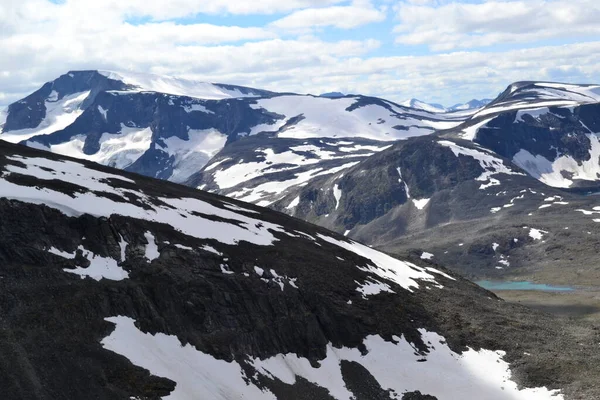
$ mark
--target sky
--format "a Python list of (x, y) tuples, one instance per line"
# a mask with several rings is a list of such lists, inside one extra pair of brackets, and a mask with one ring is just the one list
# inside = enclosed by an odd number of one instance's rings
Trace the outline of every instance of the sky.
[(535, 80), (600, 84), (600, 0), (206, 0), (0, 0), (0, 107), (10, 104), (70, 70), (91, 69), (125, 70), (169, 75), (206, 81), (242, 85), (277, 91), (319, 94), (330, 91), (377, 96), (397, 102), (414, 97), (425, 101), (450, 105), (476, 98), (494, 97), (514, 81)]

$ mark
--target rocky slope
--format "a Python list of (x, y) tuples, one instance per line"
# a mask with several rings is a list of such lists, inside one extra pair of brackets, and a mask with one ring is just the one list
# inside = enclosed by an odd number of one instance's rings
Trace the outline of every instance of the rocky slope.
[(0, 143), (0, 175), (1, 346), (0, 380), (4, 399), (159, 399), (233, 398), (272, 399), (453, 399), (457, 398), (526, 399), (594, 398), (599, 395), (595, 382), (600, 362), (591, 350), (599, 342), (593, 331), (569, 325), (521, 307), (506, 304), (492, 294), (430, 262), (418, 259), (398, 260), (320, 228), (276, 212), (180, 186), (20, 146)]
[[(409, 252), (434, 254), (436, 259), (474, 279), (505, 279), (509, 277), (586, 286), (598, 280), (596, 256), (598, 247), (596, 215), (599, 205), (590, 193), (596, 192), (600, 153), (596, 155), (595, 142), (600, 131), (595, 86), (519, 83), (512, 86), (494, 102), (454, 129), (399, 142), (341, 171), (322, 176), (281, 193), (271, 207), (387, 250), (403, 254)], [(547, 186), (551, 177), (584, 188), (567, 190)], [(524, 154), (561, 154), (561, 151), (579, 156), (561, 155), (552, 164), (543, 162), (544, 156), (519, 157)], [(550, 166), (548, 174), (538, 173), (546, 164)], [(217, 166), (211, 175), (221, 174)], [(559, 112), (568, 117), (558, 119)]]
[(510, 277), (563, 284), (568, 283), (586, 286), (598, 280), (596, 255), (599, 247), (597, 216), (600, 204), (596, 197), (583, 191), (567, 191), (545, 185), (508, 160), (469, 141), (428, 136), (400, 142), (343, 171), (320, 177), (273, 203), (271, 207), (394, 253), (432, 254), (435, 259), (473, 279), (506, 279)]

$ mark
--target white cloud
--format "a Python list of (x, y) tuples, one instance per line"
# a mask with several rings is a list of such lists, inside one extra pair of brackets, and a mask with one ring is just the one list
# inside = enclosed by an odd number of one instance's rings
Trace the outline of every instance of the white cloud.
[(398, 35), (396, 42), (408, 45), (428, 45), (432, 50), (441, 51), (463, 48), (483, 47), (509, 43), (532, 43), (550, 39), (596, 38), (600, 36), (600, 3), (596, 0), (531, 0), (509, 1), (487, 1), (476, 4), (467, 4), (454, 1), (450, 2), (436, 2), (420, 0), (413, 0), (413, 4), (409, 3), (401, 3), (395, 7), (400, 24), (396, 26), (395, 31)]
[[(0, 0), (0, 104), (6, 105), (37, 89), (45, 82), (73, 69), (112, 69), (167, 74), (209, 81), (246, 85), (273, 90), (318, 93), (336, 90), (384, 97), (399, 101), (413, 96), (446, 104), (495, 95), (514, 80), (549, 80), (588, 82), (600, 79), (600, 41), (559, 46), (550, 46), (517, 50), (479, 52), (465, 51), (446, 54), (393, 55), (411, 48), (384, 44), (391, 27), (384, 25), (378, 38), (361, 37), (361, 31), (336, 31), (359, 40), (323, 40), (323, 29), (310, 29), (325, 25), (344, 28), (379, 17), (392, 2), (385, 0), (375, 4), (368, 0), (342, 1), (299, 0), (274, 7), (289, 10), (288, 18), (297, 19), (296, 28), (307, 28), (311, 35), (299, 35), (266, 26), (223, 26), (204, 23), (179, 24), (164, 19), (171, 15), (195, 14), (194, 4), (200, 8), (217, 12), (250, 12), (250, 2), (210, 0), (176, 0), (186, 9), (177, 11), (164, 1), (164, 11), (150, 0), (123, 0), (112, 9), (113, 1), (68, 0), (64, 5), (55, 5), (46, 0)], [(480, 36), (492, 38), (491, 33), (505, 35), (527, 35), (541, 23), (522, 20), (523, 10), (543, 0), (517, 2), (524, 7), (513, 7), (515, 0), (502, 3), (510, 9), (503, 14), (494, 8), (490, 12), (469, 11), (466, 18), (458, 13), (444, 20), (446, 31), (456, 30), (451, 36), (475, 40)], [(395, 8), (399, 13), (403, 7), (417, 7), (423, 15), (416, 12), (417, 26), (404, 25), (401, 35), (426, 34), (436, 27), (427, 18), (438, 18), (436, 13), (455, 2), (444, 0), (431, 0), (423, 7), (403, 3)], [(333, 14), (324, 19), (299, 18), (307, 7), (313, 9), (316, 5), (323, 6), (322, 10), (343, 10), (342, 14)], [(146, 15), (138, 10), (145, 2), (153, 20), (136, 25), (126, 21)], [(553, 11), (564, 20), (583, 21), (581, 13), (569, 14), (560, 7)], [(354, 9), (375, 11), (356, 18), (342, 18), (343, 13)], [(522, 28), (503, 27), (509, 14)], [(271, 0), (257, 1), (253, 13), (267, 4), (276, 4)], [(434, 46), (441, 44), (432, 38), (427, 44)], [(581, 0), (572, 0), (570, 4), (583, 4)], [(447, 39), (453, 46), (460, 47), (457, 42)], [(415, 3), (424, 4), (425, 0), (411, 0)], [(295, 12), (301, 3), (306, 7)]]
[(271, 25), (277, 28), (291, 30), (300, 30), (308, 28), (331, 26), (344, 29), (349, 29), (370, 23), (383, 21), (387, 17), (384, 11), (373, 8), (370, 3), (345, 6), (337, 6), (321, 8), (311, 8), (299, 10), (276, 21)]

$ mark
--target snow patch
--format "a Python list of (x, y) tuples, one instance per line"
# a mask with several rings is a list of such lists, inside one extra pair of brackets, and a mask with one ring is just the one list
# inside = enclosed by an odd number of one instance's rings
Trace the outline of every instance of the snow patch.
[[(414, 346), (403, 337), (393, 336), (394, 342), (386, 341), (378, 335), (367, 336), (361, 344), (368, 350), (364, 355), (356, 348), (336, 348), (328, 343), (325, 357), (315, 369), (307, 359), (291, 354), (280, 354), (264, 360), (249, 357), (248, 364), (260, 375), (292, 385), (301, 377), (317, 386), (327, 389), (334, 399), (347, 400), (354, 398), (344, 382), (340, 364), (343, 360), (360, 364), (372, 375), (384, 390), (392, 390), (399, 398), (404, 392), (420, 391), (442, 400), (450, 400), (462, 398), (496, 400), (564, 400), (559, 390), (549, 390), (543, 387), (519, 389), (517, 383), (513, 381), (509, 364), (504, 360), (505, 352), (482, 349), (478, 351), (469, 348), (461, 354), (454, 353), (447, 345), (446, 339), (436, 333), (420, 329), (419, 334), (430, 349), (427, 353), (416, 352)], [(140, 331), (135, 325), (135, 319), (123, 316), (105, 318), (116, 326), (114, 331), (100, 342), (104, 348), (127, 358), (135, 365), (149, 370), (152, 375), (168, 378), (176, 382), (175, 390), (163, 399), (174, 400), (194, 400), (200, 398), (223, 400), (246, 398), (256, 400), (276, 400), (275, 396), (268, 390), (262, 390), (255, 386), (238, 363), (220, 360), (198, 350), (190, 344), (183, 345), (177, 337), (160, 333), (154, 335)]]
[(412, 287), (419, 289), (418, 280), (433, 283), (439, 287), (441, 287), (435, 279), (435, 277), (427, 272), (431, 272), (449, 279), (456, 280), (443, 272), (430, 268), (423, 268), (408, 262), (398, 260), (378, 251), (372, 249), (359, 243), (351, 241), (341, 241), (325, 235), (317, 234), (320, 239), (343, 248), (369, 260), (371, 263), (363, 267), (358, 267), (360, 270), (374, 274), (384, 279), (395, 283), (412, 292)]
[[(128, 278), (129, 276), (128, 272), (123, 269), (118, 265), (117, 261), (111, 258), (103, 257), (95, 254), (81, 246), (77, 249), (82, 252), (83, 257), (87, 259), (91, 264), (86, 268), (80, 267), (73, 269), (64, 268), (63, 271), (78, 275), (83, 279), (88, 277), (98, 281), (105, 279), (115, 281), (120, 281)], [(52, 254), (59, 256), (66, 259), (75, 259), (77, 253), (70, 253), (61, 251), (53, 247), (46, 251)], [(121, 247), (121, 257), (124, 258), (124, 254), (123, 247)]]
[(489, 152), (482, 150), (471, 149), (460, 146), (453, 142), (444, 140), (438, 142), (439, 144), (450, 148), (457, 158), (461, 155), (471, 157), (478, 161), (481, 167), (484, 171), (475, 181), (489, 182), (486, 184), (482, 184), (479, 189), (484, 190), (492, 186), (500, 185), (500, 181), (491, 177), (497, 174), (522, 175), (525, 175), (514, 171), (504, 164), (502, 160), (494, 156)]
[(549, 232), (545, 231), (539, 229), (531, 228), (529, 234), (529, 236), (535, 240), (542, 240), (544, 234), (548, 233)]
[(213, 253), (219, 256), (223, 256), (223, 254), (215, 249), (215, 248), (209, 245), (204, 245), (200, 248), (205, 251)]
[(342, 194), (342, 192), (339, 188), (338, 184), (335, 184), (333, 189), (333, 193), (336, 203), (335, 209), (337, 210), (339, 206)]
[(145, 258), (150, 262), (160, 257), (160, 253), (154, 237), (151, 232), (146, 232), (144, 235), (148, 243), (145, 248)]
[(413, 203), (417, 209), (422, 210), (426, 207), (430, 200), (431, 199), (419, 199), (421, 200), (416, 199), (412, 199)]
[[(589, 152), (590, 158), (579, 162), (569, 155), (564, 155), (557, 157), (553, 162), (540, 155), (534, 155), (526, 150), (522, 149), (513, 157), (513, 162), (517, 165), (525, 170), (531, 175), (547, 185), (555, 187), (567, 188), (572, 186), (574, 180), (588, 180), (595, 181), (599, 180), (600, 174), (600, 164), (598, 161), (600, 158), (600, 138), (595, 134), (585, 135), (590, 139), (591, 147)], [(573, 175), (569, 180), (563, 176), (562, 172), (563, 170)]]
[(108, 110), (103, 108), (101, 105), (98, 105), (98, 110), (103, 117), (106, 122), (107, 120), (107, 116)]
[(152, 140), (152, 131), (150, 127), (146, 128), (132, 128), (121, 124), (121, 129), (120, 133), (103, 133), (99, 138), (100, 149), (94, 154), (87, 154), (83, 151), (86, 139), (85, 135), (78, 135), (65, 142), (58, 144), (53, 144), (48, 147), (44, 147), (35, 142), (27, 142), (28, 146), (48, 150), (54, 153), (91, 161), (119, 169), (125, 169), (136, 161), (150, 148)]
[(290, 210), (293, 209), (299, 205), (300, 201), (300, 197), (298, 196), (292, 200), (288, 206), (286, 206), (286, 209)]
[(168, 180), (178, 183), (182, 183), (186, 181), (195, 173), (202, 169), (218, 152), (222, 150), (227, 141), (227, 135), (223, 134), (216, 129), (200, 130), (188, 129), (188, 140), (173, 136), (162, 140), (163, 146), (156, 145), (157, 147), (167, 153), (173, 160), (173, 171)]
[(2, 133), (1, 139), (13, 143), (17, 143), (39, 135), (47, 135), (63, 129), (72, 124), (84, 111), (80, 108), (82, 104), (89, 95), (90, 91), (76, 93), (65, 97), (57, 101), (45, 101), (46, 114), (44, 118), (37, 127), (19, 130), (15, 130)]

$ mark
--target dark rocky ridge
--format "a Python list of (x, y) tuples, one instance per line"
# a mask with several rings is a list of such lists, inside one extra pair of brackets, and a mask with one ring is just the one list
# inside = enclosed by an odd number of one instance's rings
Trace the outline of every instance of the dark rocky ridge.
[[(462, 279), (435, 278), (446, 286), (442, 289), (408, 291), (389, 281), (396, 294), (384, 293), (364, 299), (355, 288), (371, 274), (355, 267), (366, 263), (365, 259), (340, 247), (301, 235), (296, 238), (281, 232), (275, 234), (279, 242), (274, 246), (258, 246), (244, 241), (234, 245), (184, 235), (168, 225), (112, 214), (108, 218), (85, 215), (69, 217), (54, 208), (14, 200), (0, 199), (0, 305), (2, 309), (0, 381), (5, 399), (128, 399), (132, 397), (155, 399), (168, 394), (174, 387), (173, 381), (149, 375), (144, 369), (132, 365), (127, 359), (102, 348), (100, 343), (115, 327), (103, 319), (117, 315), (132, 317), (143, 332), (170, 334), (214, 357), (244, 363), (248, 356), (264, 358), (282, 353), (293, 353), (316, 362), (324, 357), (325, 345), (359, 347), (365, 335), (376, 334), (390, 340), (392, 335), (405, 335), (421, 352), (427, 349), (416, 329), (423, 328), (443, 334), (453, 351), (486, 348), (506, 350), (519, 382), (525, 385), (562, 387), (572, 398), (594, 398), (599, 395), (594, 384), (598, 371), (597, 352), (586, 351), (599, 341), (591, 332), (584, 338), (566, 324), (522, 307), (507, 305), (490, 293)], [(92, 171), (101, 171), (134, 180), (135, 184), (112, 178), (109, 185), (143, 193), (156, 204), (145, 203), (145, 207), (156, 208), (160, 198), (195, 198), (223, 210), (232, 205), (242, 208), (237, 213), (283, 226), (286, 231), (335, 236), (328, 231), (278, 213), (164, 182), (113, 170), (83, 162)], [(40, 179), (6, 170), (33, 157), (64, 161), (62, 157), (0, 142), (0, 161), (4, 179), (21, 186), (68, 193), (87, 192), (80, 182)], [(120, 239), (127, 241), (126, 260), (120, 264), (130, 277), (120, 281), (83, 279), (62, 269), (86, 264), (81, 258), (71, 261), (47, 252), (50, 246), (69, 253), (81, 246), (99, 256), (120, 259)], [(324, 390), (302, 379), (292, 386), (263, 377), (256, 383), (287, 399), (330, 399)], [(386, 399), (384, 390), (357, 365), (345, 363), (342, 370), (348, 386), (360, 398)], [(255, 275), (244, 277), (241, 272), (251, 272), (254, 265), (297, 279), (298, 289), (280, 289), (269, 272), (265, 283)], [(161, 256), (151, 262), (143, 257), (147, 242), (143, 232), (153, 232)], [(201, 249), (207, 243), (223, 253), (222, 257)], [(226, 258), (233, 275), (224, 274), (219, 267)], [(194, 248), (191, 252), (174, 247), (176, 243)], [(415, 392), (404, 398), (431, 398)], [(416, 264), (444, 268), (418, 260), (413, 260)]]

